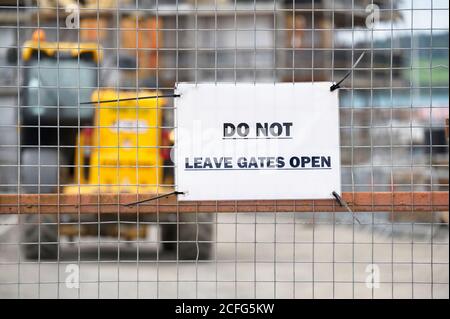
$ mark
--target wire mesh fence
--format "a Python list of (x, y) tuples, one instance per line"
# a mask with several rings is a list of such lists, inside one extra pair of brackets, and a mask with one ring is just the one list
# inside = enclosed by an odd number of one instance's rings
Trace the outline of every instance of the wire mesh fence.
[[(448, 298), (448, 2), (439, 1), (215, 0), (142, 1), (138, 0), (3, 0), (0, 7), (0, 298)], [(204, 83), (291, 83), (341, 80), (350, 71), (350, 75), (339, 87), (341, 174), (344, 204), (333, 200), (177, 201), (173, 157), (176, 128), (175, 85), (181, 82)], [(154, 197), (149, 203), (128, 204)]]

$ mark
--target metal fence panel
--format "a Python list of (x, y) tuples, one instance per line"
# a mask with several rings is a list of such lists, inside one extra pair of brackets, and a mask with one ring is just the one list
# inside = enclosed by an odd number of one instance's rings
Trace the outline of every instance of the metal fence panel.
[[(140, 0), (8, 0), (0, 2), (0, 265), (0, 298), (448, 298), (448, 97), (449, 82), (448, 69), (448, 1), (215, 0), (144, 1)], [(350, 76), (340, 85), (340, 120), (343, 203), (332, 200), (286, 200), (181, 202), (171, 195), (137, 205), (126, 204), (171, 192), (175, 189), (171, 156), (175, 128), (173, 87), (180, 82), (337, 82), (351, 70)], [(136, 101), (135, 96), (158, 95), (162, 98)], [(362, 60), (353, 68), (355, 61), (364, 53)], [(95, 104), (99, 99), (113, 102)]]

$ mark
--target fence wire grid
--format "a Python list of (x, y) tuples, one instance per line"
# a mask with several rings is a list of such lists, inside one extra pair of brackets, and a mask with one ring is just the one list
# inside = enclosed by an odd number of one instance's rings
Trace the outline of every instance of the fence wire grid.
[[(449, 298), (448, 195), (448, 109), (449, 89), (448, 2), (435, 0), (334, 0), (175, 0), (1, 0), (0, 11), (0, 298)], [(174, 191), (173, 135), (176, 128), (173, 90), (177, 82), (252, 83), (338, 81), (351, 71), (339, 90), (342, 189), (349, 211), (334, 200), (310, 201), (212, 201), (184, 203), (171, 196), (128, 207), (124, 204)], [(158, 99), (136, 100), (135, 96), (159, 95)], [(97, 100), (113, 100), (109, 103), (97, 104)], [(353, 64), (364, 53), (360, 62), (352, 69)]]

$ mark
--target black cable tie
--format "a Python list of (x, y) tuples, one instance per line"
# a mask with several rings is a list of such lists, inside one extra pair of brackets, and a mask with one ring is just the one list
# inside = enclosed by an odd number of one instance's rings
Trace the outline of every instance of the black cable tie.
[(177, 195), (186, 194), (183, 192), (178, 191), (174, 191), (169, 193), (156, 196), (151, 198), (138, 201), (125, 204), (122, 204), (122, 206), (130, 207), (136, 205), (146, 202), (152, 201), (155, 200), (162, 198), (165, 198), (170, 196)]
[(349, 213), (351, 213), (353, 217), (353, 219), (357, 221), (359, 225), (360, 224), (361, 224), (360, 220), (358, 219), (347, 203), (337, 192), (333, 191), (332, 194), (335, 198), (338, 203), (341, 207), (345, 207)]
[(166, 98), (173, 97), (171, 98), (176, 98), (182, 96), (179, 94), (168, 94), (166, 95), (148, 96), (144, 96), (140, 97), (138, 96), (131, 98), (126, 98), (120, 99), (120, 98), (108, 100), (104, 100), (85, 102), (81, 102), (80, 105), (92, 104), (109, 103), (125, 101), (142, 100), (147, 99)]
[(337, 89), (340, 88), (339, 84), (335, 84), (337, 83), (333, 84), (330, 88), (331, 93), (332, 92)]
[(341, 207), (345, 206), (344, 205), (342, 197), (336, 192), (334, 191), (333, 190), (332, 194), (335, 198)]
[(340, 84), (350, 76), (353, 71), (353, 70), (361, 60), (365, 54), (366, 52), (367, 51), (363, 51), (362, 53), (356, 61), (352, 67), (345, 75), (340, 81), (334, 84), (330, 87), (330, 91), (332, 92), (337, 89), (340, 88)]

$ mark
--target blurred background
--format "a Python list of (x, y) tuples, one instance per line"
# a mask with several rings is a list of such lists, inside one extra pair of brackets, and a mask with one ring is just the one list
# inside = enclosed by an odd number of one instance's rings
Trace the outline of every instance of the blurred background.
[[(17, 175), (17, 123), (18, 87), (23, 81), (20, 63), (8, 63), (8, 49), (21, 47), (38, 27), (44, 30), (48, 41), (97, 42), (103, 47), (104, 57), (99, 67), (99, 87), (172, 90), (176, 82), (207, 81), (242, 81), (249, 82), (336, 81), (343, 76), (363, 51), (368, 51), (341, 91), (342, 160), (345, 186), (359, 189), (390, 190), (391, 176), (400, 189), (446, 188), (446, 167), (441, 171), (432, 165), (446, 159), (445, 120), (448, 116), (448, 7), (444, 1), (380, 1), (376, 2), (380, 9), (379, 20), (373, 29), (366, 28), (367, 8), (371, 1), (345, 1), (244, 1), (164, 1), (50, 1), (11, 1), (4, 0), (1, 7), (1, 44), (0, 59), (2, 70), (0, 82), (2, 165), (0, 171), (2, 192), (17, 192)], [(79, 3), (79, 28), (66, 27), (66, 19)], [(416, 163), (424, 164), (423, 172), (418, 168), (414, 181), (409, 180), (411, 155)], [(405, 168), (397, 168), (393, 174), (390, 166), (384, 169), (382, 165), (391, 165), (393, 160), (399, 165), (404, 160)], [(369, 176), (375, 167), (380, 170), (380, 174)], [(355, 167), (360, 164), (369, 164), (371, 168)], [(119, 80), (119, 71), (128, 73)], [(406, 147), (384, 147), (387, 140), (389, 145)], [(433, 182), (426, 180), (434, 175)]]
[[(101, 48), (101, 57), (88, 57), (86, 61), (97, 62), (88, 66), (80, 56), (69, 67), (77, 69), (78, 79), (67, 88), (58, 88), (58, 99), (72, 94), (74, 108), (79, 110), (79, 103), (89, 100), (94, 89), (134, 92), (149, 91), (171, 94), (177, 82), (291, 82), (340, 81), (364, 51), (364, 56), (340, 89), (341, 158), (343, 191), (353, 192), (410, 191), (448, 191), (448, 110), (449, 90), (448, 2), (436, 0), (369, 1), (335, 0), (177, 0), (2, 0), (0, 7), (0, 194), (28, 193), (21, 188), (19, 162), (25, 127), (19, 107), (24, 105), (24, 95), (37, 94), (42, 105), (64, 78), (70, 79), (70, 72), (48, 85), (32, 83), (33, 73), (43, 62), (32, 65), (24, 57), (25, 43), (40, 36), (40, 41), (56, 43), (94, 43)], [(416, 213), (413, 209), (409, 214), (377, 213), (360, 214), (362, 225), (355, 225), (348, 214), (319, 213), (279, 215), (275, 213), (224, 216), (220, 214), (213, 215), (215, 249), (212, 264), (178, 266), (171, 263), (158, 265), (160, 255), (150, 255), (148, 264), (143, 263), (132, 247), (120, 255), (118, 242), (109, 243), (110, 249), (100, 258), (98, 234), (90, 244), (94, 252), (88, 252), (81, 278), (85, 288), (75, 292), (61, 288), (64, 271), (60, 264), (26, 263), (20, 249), (20, 221), (17, 215), (0, 215), (0, 297), (70, 296), (121, 297), (126, 296), (171, 297), (225, 296), (238, 297), (273, 296), (296, 297), (448, 297), (448, 212)], [(365, 290), (363, 274), (367, 262), (379, 260), (383, 266), (382, 272), (389, 275), (379, 290)], [(168, 137), (174, 127), (173, 100), (167, 98), (160, 126)], [(79, 238), (66, 262), (73, 260), (82, 265)], [(165, 166), (164, 176), (170, 176), (172, 163), (167, 152), (163, 155)], [(158, 243), (157, 237), (149, 237), (146, 242), (152, 251)], [(180, 271), (186, 273), (187, 284), (180, 283)], [(48, 72), (43, 78), (56, 80), (54, 73)], [(340, 273), (343, 290), (336, 289)], [(173, 178), (163, 182), (173, 187)], [(286, 271), (293, 276), (280, 279)], [(342, 270), (336, 268), (342, 256)], [(83, 125), (82, 115), (78, 114), (79, 125)], [(66, 183), (77, 186), (81, 181)], [(51, 62), (60, 67), (62, 61)]]

